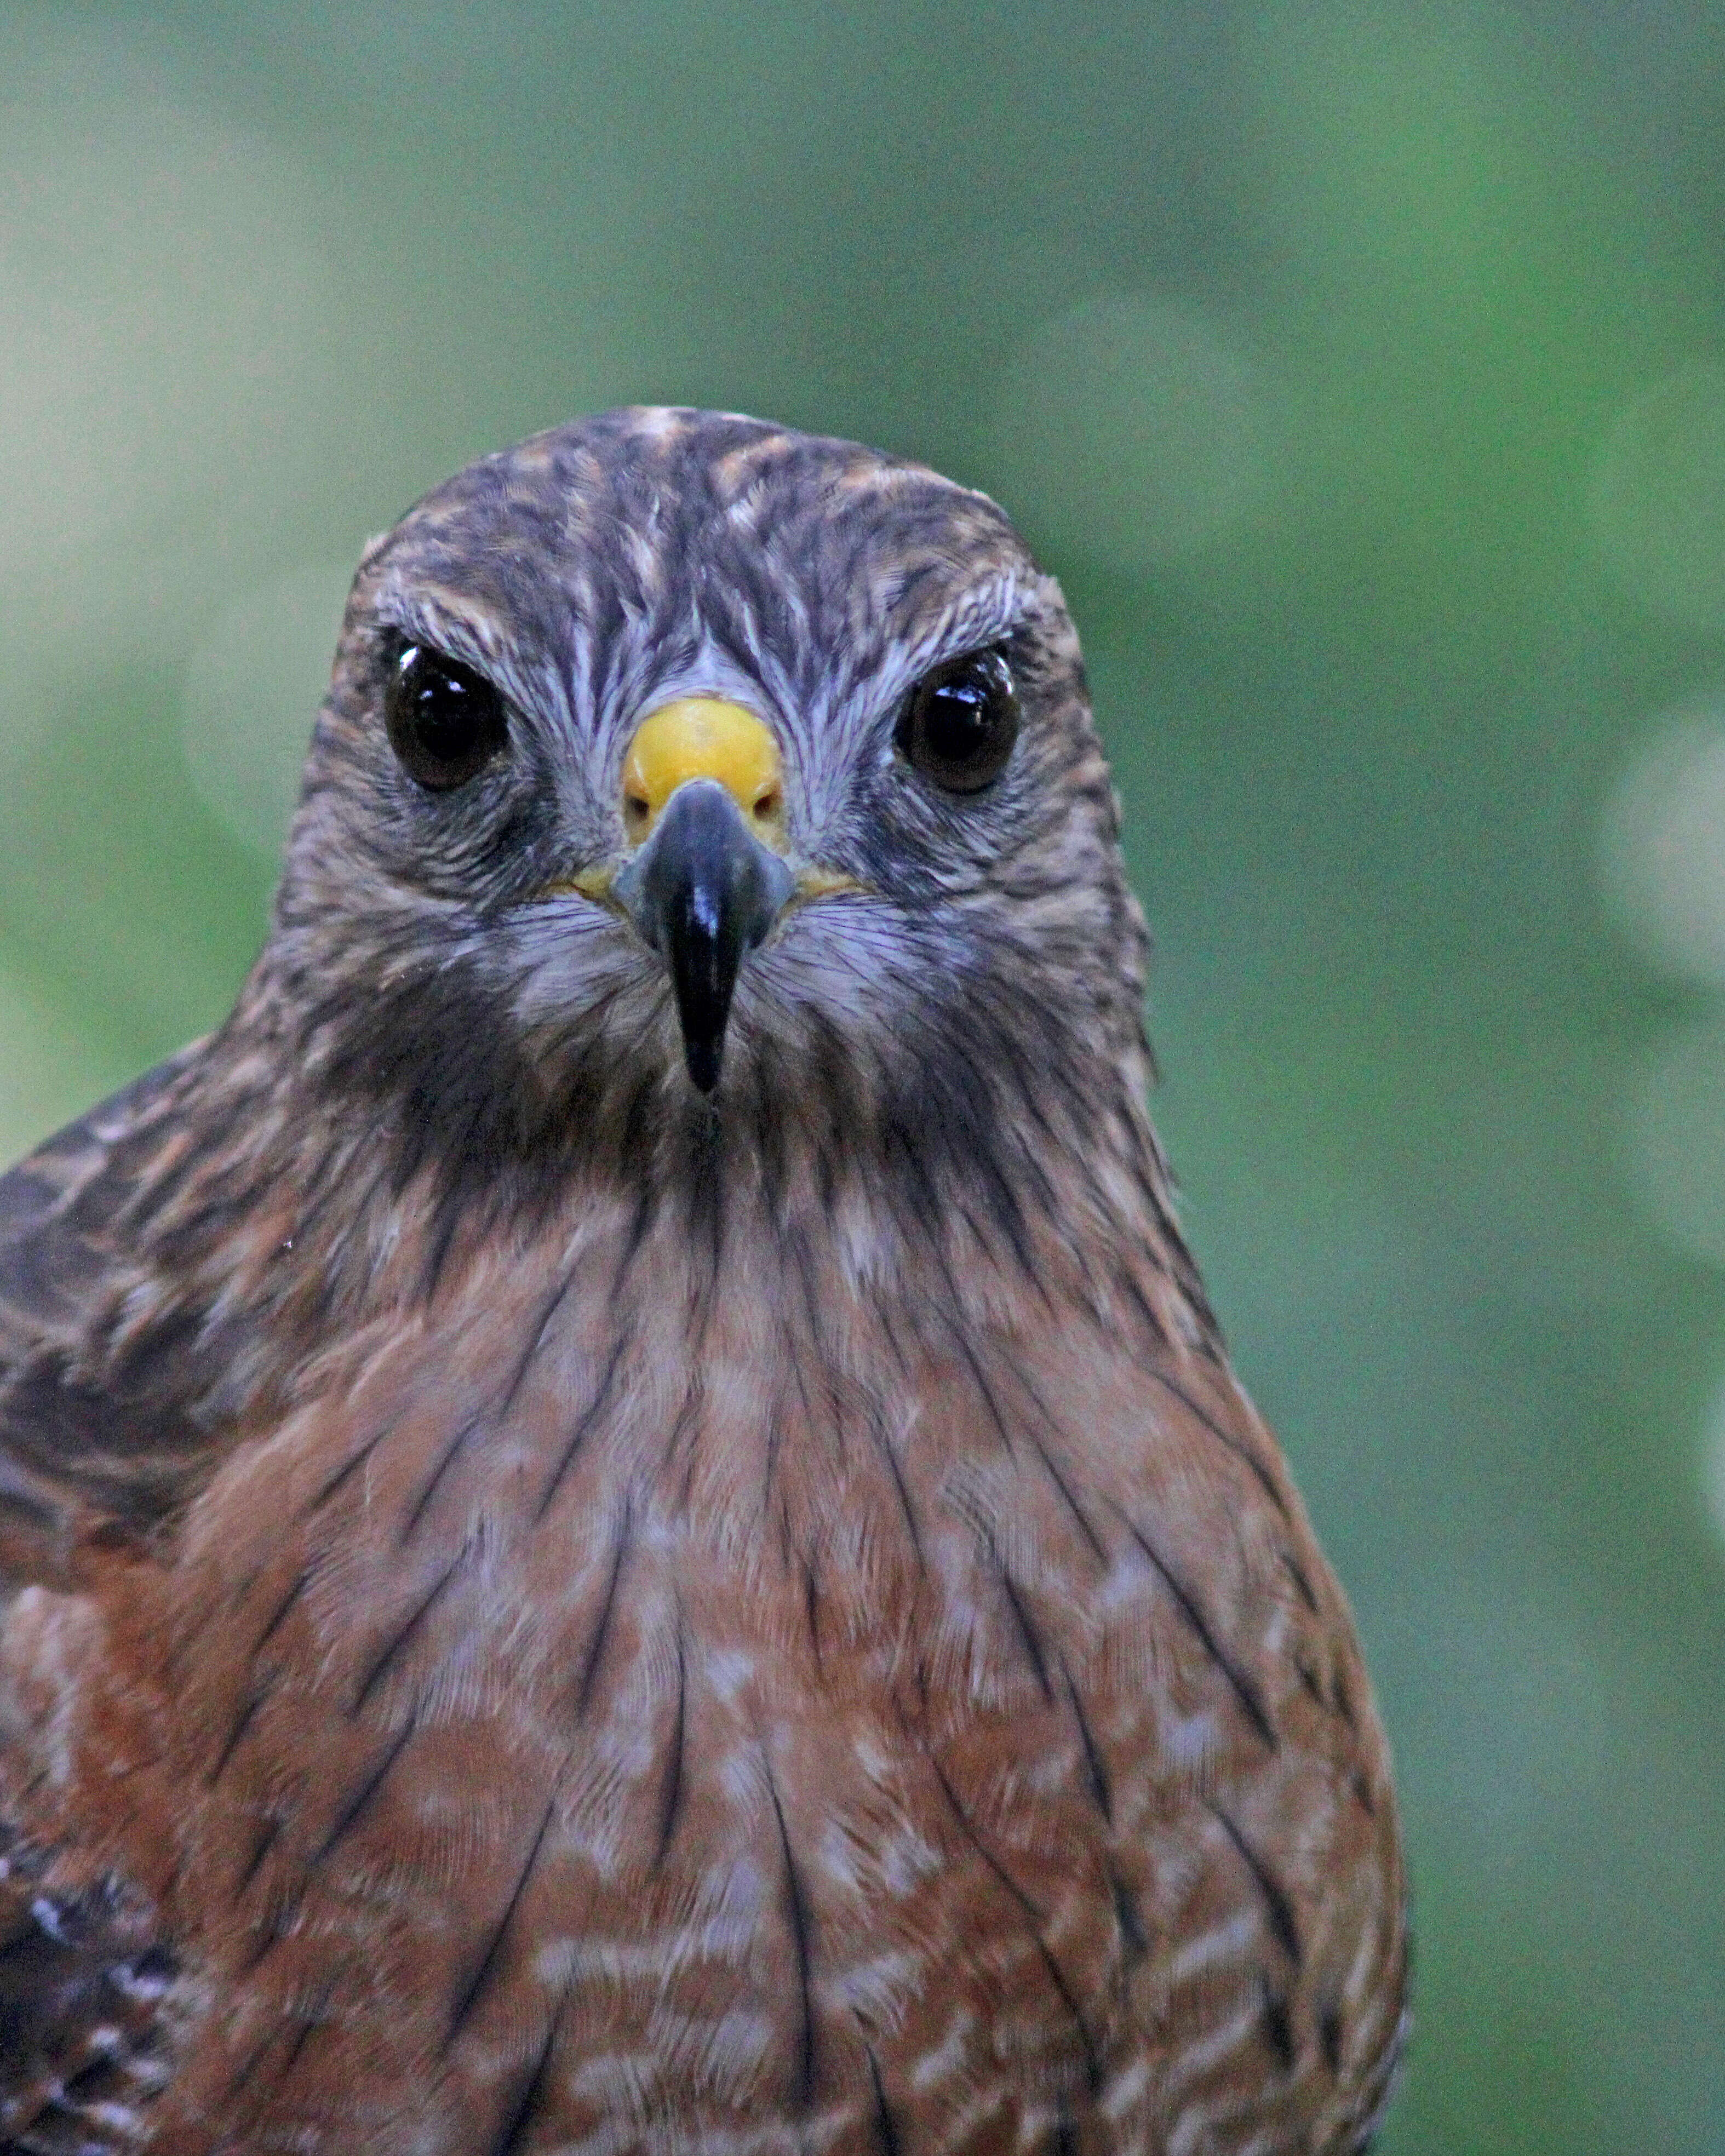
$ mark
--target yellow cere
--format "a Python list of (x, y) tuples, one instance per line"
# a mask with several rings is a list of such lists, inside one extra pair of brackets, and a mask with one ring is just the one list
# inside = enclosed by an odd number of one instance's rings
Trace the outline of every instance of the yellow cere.
[(776, 848), (783, 838), (782, 766), (777, 742), (763, 721), (744, 707), (729, 701), (699, 696), (678, 699), (654, 711), (641, 723), (627, 752), (623, 775), (624, 814), (630, 840), (639, 842), (648, 835), (668, 798), (687, 779), (710, 777), (725, 785), (759, 837)]

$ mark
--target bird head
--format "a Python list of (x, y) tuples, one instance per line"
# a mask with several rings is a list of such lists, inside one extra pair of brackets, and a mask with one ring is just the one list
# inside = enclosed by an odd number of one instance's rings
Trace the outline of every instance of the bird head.
[(294, 1012), (305, 1081), (390, 1119), (406, 1173), (434, 1158), (457, 1183), (526, 1172), (543, 1184), (557, 1160), (685, 1163), (749, 1154), (775, 1174), (800, 1133), (824, 1176), (858, 1157), (894, 1161), (914, 1204), (938, 1207), (951, 1180), (1043, 1173), (1052, 1138), (1080, 1144), (1109, 1122), (1141, 1122), (1142, 927), (1117, 855), (1116, 804), (1090, 714), (1077, 641), (1060, 596), (995, 504), (919, 466), (731, 415), (634, 408), (559, 429), (476, 463), (428, 496), (367, 552), (355, 584), (310, 760), (264, 971), (278, 1006)]

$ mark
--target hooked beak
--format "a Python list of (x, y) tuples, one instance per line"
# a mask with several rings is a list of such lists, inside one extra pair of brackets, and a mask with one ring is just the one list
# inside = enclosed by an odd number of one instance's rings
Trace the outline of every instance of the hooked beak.
[(747, 827), (732, 790), (717, 778), (697, 775), (678, 783), (654, 821), (650, 835), (613, 881), (612, 892), (649, 944), (665, 957), (672, 975), (690, 1081), (705, 1095), (716, 1086), (736, 979), (743, 957), (763, 941), (795, 887), (792, 871)]

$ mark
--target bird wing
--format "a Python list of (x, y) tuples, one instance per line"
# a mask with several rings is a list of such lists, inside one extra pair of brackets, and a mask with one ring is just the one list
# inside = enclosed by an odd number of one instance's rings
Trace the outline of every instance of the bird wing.
[(170, 2076), (172, 2046), (162, 2005), (178, 1971), (172, 1949), (160, 1938), (148, 1900), (110, 1876), (95, 1878), (80, 1891), (55, 1887), (49, 1854), (0, 1827), (0, 2156), (118, 2156), (141, 2139), (147, 2107)]
[[(38, 1580), (56, 1587), (79, 1584), (78, 1553), (117, 1531), (125, 1542), (146, 1529), (164, 1450), (177, 1437), (170, 1373), (159, 1363), (146, 1386), (128, 1382), (95, 1345), (136, 1276), (127, 1217), (141, 1168), (173, 1128), (172, 1086), (196, 1049), (168, 1060), (69, 1125), (0, 1178), (0, 1591)], [(134, 2148), (171, 2068), (171, 2032), (162, 2005), (178, 1971), (150, 1897), (121, 1878), (92, 1867), (74, 1848), (44, 1846), (18, 1832), (11, 1747), (0, 1745), (0, 2150), (58, 2156)]]
[(0, 1583), (64, 1579), (74, 1544), (104, 1525), (141, 1535), (154, 1522), (193, 1437), (186, 1402), (190, 1388), (157, 1332), (146, 1367), (119, 1345), (125, 1327), (117, 1322), (136, 1270), (126, 1220), (143, 1159), (157, 1158), (175, 1082), (202, 1045), (198, 1043), (135, 1081), (56, 1134), (0, 1178)]

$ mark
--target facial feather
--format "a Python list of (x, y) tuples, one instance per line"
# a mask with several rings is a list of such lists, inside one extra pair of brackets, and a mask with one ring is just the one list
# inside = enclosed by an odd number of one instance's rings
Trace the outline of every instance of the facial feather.
[[(1138, 1006), (1145, 937), (1118, 859), (1117, 814), (1065, 608), (993, 505), (915, 466), (737, 419), (616, 414), (488, 459), (429, 497), (367, 560), (355, 588), (254, 1005), (290, 1014), (311, 1114), (363, 1113), (388, 1135), (391, 1185), (434, 1179), (445, 1209), (531, 1208), (573, 1173), (651, 1183), (653, 1202), (679, 1202), (701, 1162), (723, 1157), (726, 1190), (781, 1207), (798, 1176), (874, 1188), (891, 1233), (920, 1237), (956, 1211), (1009, 1254), (1056, 1176), (1076, 1176), (1092, 1214), (1135, 1216), (1159, 1169), (1139, 1101), (1147, 1064)], [(792, 909), (742, 973), (723, 1081), (710, 1109), (680, 1079), (675, 1014), (660, 966), (612, 911), (581, 896), (541, 896), (616, 858), (624, 841), (615, 807), (624, 746), (646, 708), (685, 693), (726, 695), (765, 711), (784, 748), (789, 852), (852, 887)], [(402, 774), (382, 735), (380, 677), (391, 634), (429, 637), (495, 682), (510, 704), (510, 753), (455, 797), (427, 797)], [(945, 656), (995, 644), (1009, 652), (1026, 716), (1018, 751), (987, 795), (957, 798), (917, 778), (893, 747), (894, 723), (914, 682)]]

